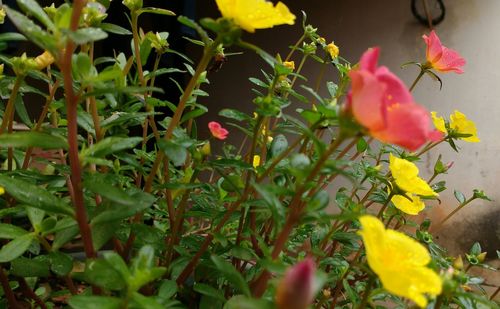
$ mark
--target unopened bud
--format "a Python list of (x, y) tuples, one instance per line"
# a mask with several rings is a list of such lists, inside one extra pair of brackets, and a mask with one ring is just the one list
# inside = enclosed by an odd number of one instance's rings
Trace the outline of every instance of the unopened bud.
[(292, 70), (295, 70), (295, 65), (294, 61), (287, 61), (283, 62), (283, 65), (288, 68)]
[(462, 270), (464, 268), (464, 264), (461, 256), (459, 256), (454, 260), (453, 265), (453, 267), (456, 269)]
[(284, 277), (279, 283), (276, 294), (276, 300), (277, 308), (282, 309), (306, 309), (311, 304), (314, 299), (314, 276), (316, 268), (314, 262), (311, 258), (306, 258), (306, 259), (287, 270)]
[(332, 42), (326, 46), (326, 50), (329, 54), (332, 59), (333, 59), (337, 58), (339, 54), (339, 50), (338, 46), (337, 46)]
[(0, 24), (3, 24), (5, 20), (6, 13), (4, 9), (2, 8), (0, 8)]
[(45, 52), (36, 57), (35, 60), (38, 69), (41, 70), (45, 68), (54, 62), (54, 57), (47, 51), (45, 51)]
[(486, 257), (487, 253), (488, 252), (484, 252), (480, 253), (477, 257), (477, 260), (481, 263), (483, 263)]
[(209, 156), (211, 153), (211, 147), (210, 142), (208, 142), (204, 144), (201, 149), (201, 153), (205, 156)]
[(143, 5), (143, 1), (141, 0), (123, 0), (122, 3), (131, 11), (133, 11), (141, 9)]

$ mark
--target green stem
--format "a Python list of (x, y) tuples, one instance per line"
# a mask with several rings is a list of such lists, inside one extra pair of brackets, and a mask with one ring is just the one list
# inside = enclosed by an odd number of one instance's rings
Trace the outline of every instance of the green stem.
[(468, 204), (474, 200), (476, 198), (472, 197), (465, 201), (461, 204), (454, 210), (450, 213), (439, 223), (437, 225), (436, 229), (433, 230), (433, 232), (437, 232), (442, 225), (447, 221), (454, 215)]
[(11, 118), (11, 115), (14, 111), (14, 106), (17, 95), (23, 80), (24, 80), (24, 76), (16, 76), (15, 82), (10, 96), (6, 107), (2, 121), (0, 128), (0, 134), (3, 134), (9, 123), (9, 119)]
[[(206, 69), (219, 43), (220, 39), (218, 38), (205, 48), (202, 59), (200, 61), (194, 74), (191, 78), (182, 95), (176, 110), (171, 120), (164, 136), (165, 141), (166, 140), (170, 139), (173, 133), (174, 128), (178, 126), (187, 102), (198, 82), (199, 77)], [(146, 179), (144, 191), (147, 192), (151, 192), (154, 179), (158, 170), (160, 163), (163, 161), (164, 153), (160, 151), (157, 155), (150, 173)]]
[(292, 48), (287, 56), (284, 61), (289, 61), (291, 58), (293, 54), (297, 49), (301, 43), (305, 40), (306, 36), (306, 34), (304, 33), (295, 44)]
[(415, 87), (425, 73), (425, 70), (423, 69), (422, 68), (420, 72), (414, 81), (409, 89), (410, 92), (412, 92)]
[(370, 277), (370, 278), (365, 289), (365, 291), (363, 297), (363, 298), (360, 304), (357, 308), (360, 309), (364, 309), (368, 303), (369, 296), (372, 289), (373, 289), (374, 281), (375, 283), (374, 277)]
[(395, 194), (391, 192), (388, 197), (386, 201), (382, 206), (377, 215), (378, 218), (382, 218), (383, 214), (391, 200), (394, 195)]

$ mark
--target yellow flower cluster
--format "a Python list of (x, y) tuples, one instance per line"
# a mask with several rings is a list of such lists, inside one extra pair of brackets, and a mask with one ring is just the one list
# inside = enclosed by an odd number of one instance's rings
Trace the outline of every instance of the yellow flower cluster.
[(332, 59), (333, 59), (337, 58), (339, 54), (339, 50), (338, 46), (336, 46), (333, 42), (329, 44), (325, 47), (326, 50), (329, 54)]
[[(474, 143), (477, 142), (481, 142), (477, 135), (477, 129), (475, 123), (467, 118), (465, 115), (457, 110), (455, 110), (453, 114), (450, 115), (450, 120), (449, 127), (457, 133), (462, 134), (470, 134), (471, 136), (467, 137), (459, 138), (465, 141)], [(443, 117), (438, 117), (436, 112), (431, 112), (432, 117), (434, 125), (438, 131), (447, 134), (448, 132), (446, 127), (446, 123)]]
[(243, 29), (249, 32), (255, 32), (255, 29), (259, 29), (272, 28), (273, 26), (285, 24), (293, 25), (295, 21), (295, 15), (291, 13), (286, 5), (281, 2), (278, 2), (275, 7), (271, 2), (263, 0), (215, 0), (223, 17), (233, 20), (234, 23)]
[(425, 208), (425, 204), (422, 201), (419, 196), (437, 196), (438, 194), (434, 192), (427, 182), (418, 176), (419, 172), (418, 167), (412, 162), (394, 156), (390, 153), (390, 161), (389, 168), (396, 184), (400, 189), (406, 192), (411, 199), (411, 201), (404, 196), (398, 195), (393, 196), (391, 200), (395, 206), (395, 207), (408, 214), (412, 215), (416, 215)]
[(400, 232), (389, 229), (385, 229), (383, 223), (375, 217), (371, 216), (362, 216), (360, 219), (362, 229), (359, 233), (362, 237), (369, 266), (378, 276), (384, 288), (391, 293), (399, 296), (408, 298), (415, 302), (419, 307), (426, 307), (427, 303), (426, 294), (434, 297), (440, 294), (442, 290), (442, 281), (437, 273), (425, 266), (432, 260), (426, 248), (421, 244), (412, 238)]

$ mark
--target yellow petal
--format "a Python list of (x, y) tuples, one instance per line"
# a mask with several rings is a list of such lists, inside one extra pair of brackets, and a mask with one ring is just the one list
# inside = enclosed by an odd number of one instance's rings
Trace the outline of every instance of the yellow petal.
[(287, 24), (293, 25), (296, 17), (291, 13), (286, 5), (280, 2), (273, 6), (272, 2), (261, 0), (215, 0), (223, 17), (233, 20), (236, 25), (249, 32), (253, 32), (257, 29), (271, 28), (276, 25)]
[(254, 155), (253, 160), (253, 167), (256, 168), (259, 166), (260, 166), (260, 161), (261, 159), (259, 155)]
[(447, 134), (447, 131), (445, 125), (445, 121), (443, 117), (437, 117), (437, 113), (433, 111), (431, 114), (434, 125), (437, 130), (445, 134)]
[(397, 186), (406, 192), (426, 196), (437, 196), (438, 194), (432, 190), (432, 188), (428, 185), (426, 181), (418, 177), (419, 171), (417, 166), (413, 163), (407, 160), (402, 159), (394, 156), (390, 153), (390, 161), (389, 168), (395, 180)]
[(412, 215), (416, 215), (420, 213), (425, 207), (425, 204), (421, 201), (420, 197), (416, 195), (412, 195), (410, 196), (412, 200), (410, 200), (403, 196), (399, 195), (395, 195), (391, 200), (395, 207), (407, 214)]
[(481, 140), (477, 136), (477, 129), (475, 123), (467, 118), (465, 115), (457, 110), (455, 109), (454, 114), (450, 115), (450, 127), (455, 130), (459, 133), (466, 134), (471, 134), (471, 137), (461, 138), (461, 139), (468, 142), (478, 142)]

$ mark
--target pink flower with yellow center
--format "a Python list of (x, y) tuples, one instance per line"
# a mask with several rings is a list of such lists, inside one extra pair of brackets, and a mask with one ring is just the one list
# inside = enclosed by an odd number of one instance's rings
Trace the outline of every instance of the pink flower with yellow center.
[(222, 140), (226, 139), (229, 132), (218, 123), (219, 122), (211, 121), (213, 122), (209, 122), (208, 127), (212, 135), (216, 138)]
[(377, 67), (379, 48), (373, 48), (366, 51), (361, 58), (358, 69), (352, 70), (349, 74), (352, 81), (352, 86), (348, 100), (348, 108), (359, 123), (366, 128), (371, 136), (383, 142), (398, 145), (413, 152), (429, 141), (437, 141), (442, 137), (442, 133), (431, 128), (431, 120), (429, 112), (423, 107), (414, 102), (412, 95), (402, 81), (384, 66)]
[(426, 56), (428, 64), (437, 71), (445, 73), (452, 71), (456, 73), (461, 74), (464, 72), (462, 68), (466, 63), (465, 59), (461, 57), (457, 51), (448, 48), (442, 45), (440, 40), (434, 30), (428, 36), (423, 34), (423, 39), (427, 45)]

